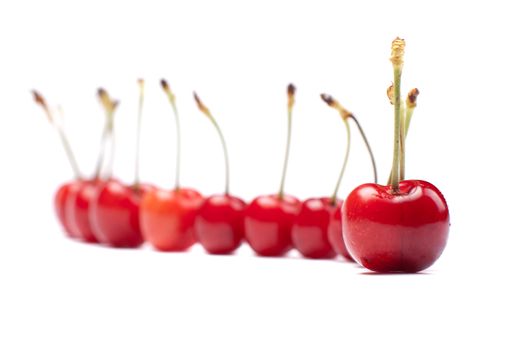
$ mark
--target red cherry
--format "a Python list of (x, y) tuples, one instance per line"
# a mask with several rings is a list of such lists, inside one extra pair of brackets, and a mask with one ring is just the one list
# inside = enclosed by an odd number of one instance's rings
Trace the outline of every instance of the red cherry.
[(74, 229), (72, 223), (68, 220), (67, 209), (66, 211), (68, 201), (71, 194), (74, 189), (79, 186), (83, 182), (80, 180), (74, 180), (76, 181), (65, 183), (59, 187), (55, 194), (54, 201), (54, 205), (56, 214), (58, 218), (68, 237), (73, 238), (79, 238)]
[(72, 187), (71, 192), (66, 204), (66, 214), (71, 225), (73, 231), (77, 237), (86, 242), (93, 243), (97, 243), (98, 241), (92, 229), (89, 214), (89, 208), (90, 204), (94, 199), (98, 192), (98, 188), (101, 184), (101, 180), (96, 179), (92, 180), (89, 180), (78, 182), (76, 186)]
[(200, 193), (191, 189), (180, 188), (176, 190), (169, 191), (165, 190), (152, 190), (145, 195), (140, 206), (140, 219), (141, 227), (145, 240), (152, 244), (156, 249), (163, 251), (185, 251), (195, 243), (195, 218), (200, 207), (202, 205), (203, 199)]
[(195, 224), (196, 235), (197, 239), (202, 245), (207, 252), (214, 254), (229, 254), (236, 250), (240, 245), (244, 237), (244, 209), (246, 205), (242, 199), (228, 195), (215, 195), (207, 198), (203, 203), (198, 213)]
[(312, 198), (303, 202), (301, 206), (300, 211), (295, 219), (291, 234), (292, 241), (294, 246), (304, 257), (318, 259), (326, 259), (335, 257), (335, 253), (330, 244), (328, 237), (328, 229), (332, 212), (337, 209), (332, 203), (331, 198)]
[(291, 241), (291, 229), (294, 221), (301, 208), (301, 203), (297, 198), (287, 195), (269, 195), (256, 197), (245, 209), (245, 236), (248, 243), (257, 254), (264, 256), (278, 256), (286, 254), (292, 248)]
[(204, 201), (197, 215), (195, 228), (197, 240), (202, 244), (206, 251), (213, 254), (230, 254), (239, 247), (244, 236), (244, 219), (243, 212), (246, 205), (242, 199), (229, 195), (229, 159), (225, 139), (218, 124), (208, 108), (203, 103), (194, 91), (194, 98), (200, 111), (211, 121), (219, 136), (223, 150), (225, 165), (225, 190), (224, 195), (217, 195), (211, 196)]
[(335, 207), (332, 206), (333, 209), (330, 214), (330, 221), (328, 227), (328, 239), (334, 251), (346, 259), (353, 261), (352, 257), (350, 255), (347, 250), (343, 239), (342, 228), (342, 213), (341, 215), (343, 201), (338, 199)]
[(338, 254), (349, 260), (353, 260), (346, 249), (343, 239), (342, 228), (341, 211), (342, 201), (336, 198), (344, 174), (348, 159), (350, 147), (350, 129), (348, 121), (349, 119), (353, 120), (356, 125), (367, 148), (372, 165), (374, 177), (374, 183), (377, 183), (377, 170), (373, 153), (365, 133), (355, 115), (343, 107), (338, 101), (328, 94), (321, 94), (321, 99), (329, 106), (335, 109), (341, 117), (345, 125), (347, 136), (346, 150), (341, 170), (332, 196), (330, 199), (331, 206), (330, 207), (328, 230), (328, 239), (334, 251)]
[(116, 247), (139, 247), (143, 242), (143, 238), (140, 230), (139, 217), (139, 205), (144, 193), (149, 193), (149, 187), (140, 187), (137, 191), (131, 186), (126, 186), (116, 180), (110, 180), (100, 185), (97, 192), (90, 204), (89, 213), (89, 218), (93, 232), (98, 241), (105, 244)]
[(368, 269), (379, 272), (417, 272), (425, 269), (432, 265), (439, 257), (445, 247), (449, 230), (449, 211), (444, 197), (435, 186), (425, 181), (417, 180), (400, 181), (398, 193), (394, 193), (391, 186), (384, 186), (373, 184), (363, 184), (350, 193), (343, 206), (343, 233), (347, 248), (354, 259)]

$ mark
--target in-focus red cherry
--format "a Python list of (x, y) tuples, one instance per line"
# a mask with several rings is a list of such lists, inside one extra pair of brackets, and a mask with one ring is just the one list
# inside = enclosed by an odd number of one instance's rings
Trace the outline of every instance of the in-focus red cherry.
[(278, 256), (286, 254), (292, 247), (291, 236), (291, 229), (296, 216), (300, 212), (301, 203), (297, 198), (287, 195), (283, 195), (282, 198), (277, 195), (267, 195), (255, 198), (245, 209), (245, 238), (253, 250), (258, 254), (264, 256)]
[(195, 218), (199, 209), (203, 202), (203, 198), (199, 192), (191, 189), (180, 188), (172, 191), (158, 189), (148, 192), (144, 197), (140, 206), (140, 219), (141, 227), (145, 240), (154, 246), (157, 250), (166, 251), (185, 251), (195, 243)]
[(246, 205), (242, 199), (228, 195), (215, 195), (207, 198), (203, 203), (196, 218), (195, 227), (197, 239), (202, 245), (207, 252), (214, 254), (229, 254), (236, 250), (240, 245), (244, 237), (244, 209)]
[(59, 187), (55, 194), (54, 201), (54, 205), (56, 214), (58, 218), (68, 237), (80, 239), (80, 235), (75, 230), (72, 225), (67, 214), (67, 204), (72, 192), (76, 190), (81, 184), (83, 180), (77, 180), (63, 184)]
[(136, 190), (131, 186), (127, 186), (116, 180), (113, 179), (99, 185), (97, 193), (90, 204), (89, 211), (89, 217), (92, 229), (95, 236), (99, 242), (115, 247), (127, 247), (132, 248), (140, 246), (143, 242), (143, 238), (141, 233), (139, 219), (139, 207), (143, 194), (150, 192), (150, 187), (141, 185), (140, 189)]
[(328, 237), (328, 230), (332, 213), (338, 208), (332, 202), (331, 198), (311, 198), (302, 203), (299, 213), (295, 219), (291, 234), (292, 241), (294, 246), (304, 257), (318, 259), (328, 259), (335, 257), (335, 251), (333, 250)]
[(343, 232), (347, 248), (354, 259), (368, 269), (379, 272), (415, 272), (423, 270), (430, 266), (438, 259), (446, 245), (449, 229), (449, 211), (444, 197), (434, 185), (422, 180), (406, 180), (400, 182), (398, 194), (393, 192), (391, 186), (382, 186), (374, 184), (363, 184), (350, 193), (343, 206)]
[(75, 235), (85, 242), (92, 243), (97, 243), (98, 241), (92, 229), (89, 214), (89, 206), (93, 201), (98, 192), (98, 188), (101, 184), (101, 181), (97, 179), (85, 180), (72, 187), (71, 192), (66, 204), (66, 214)]
[(342, 228), (342, 213), (341, 215), (343, 201), (338, 199), (336, 205), (330, 213), (330, 221), (328, 227), (328, 239), (331, 245), (333, 250), (339, 255), (345, 258), (345, 259), (353, 261), (346, 247), (343, 239)]

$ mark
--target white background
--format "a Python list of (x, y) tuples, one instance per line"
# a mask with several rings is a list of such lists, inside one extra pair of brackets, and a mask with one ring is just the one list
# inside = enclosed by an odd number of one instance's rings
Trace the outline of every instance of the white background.
[[(0, 3), (0, 150), (1, 154), (0, 349), (223, 349), (277, 349), (281, 348), (366, 349), (523, 348), (523, 244), (523, 159), (525, 55), (523, 48), (524, 16), (517, 2), (440, 2), (432, 5), (421, 2), (381, 1), (358, 5), (348, 1), (297, 2), (199, 1), (184, 2), (92, 1), (81, 4), (63, 1), (15, 1)], [(183, 130), (182, 183), (209, 195), (223, 190), (223, 165), (219, 141), (210, 123), (195, 108), (190, 92), (197, 90), (223, 128), (232, 157), (232, 192), (247, 199), (277, 190), (285, 140), (286, 84), (293, 81), (298, 87), (287, 191), (303, 199), (332, 193), (344, 149), (344, 128), (336, 113), (319, 101), (319, 92), (330, 92), (359, 117), (376, 153), (381, 181), (385, 182), (391, 161), (393, 116), (384, 93), (392, 78), (389, 56), (391, 40), (398, 35), (407, 40), (403, 91), (416, 86), (422, 91), (407, 143), (408, 177), (428, 180), (440, 188), (448, 200), (452, 222), (449, 244), (441, 259), (430, 269), (418, 275), (374, 275), (348, 262), (299, 260), (294, 252), (286, 259), (258, 259), (244, 246), (235, 257), (206, 256), (199, 246), (184, 254), (160, 254), (147, 247), (138, 251), (108, 249), (71, 242), (63, 237), (50, 204), (56, 187), (72, 177), (59, 142), (28, 92), (39, 88), (53, 105), (60, 103), (66, 112), (66, 127), (84, 174), (91, 174), (104, 116), (93, 94), (100, 85), (123, 102), (116, 116), (117, 132), (116, 176), (128, 182), (132, 180), (138, 77), (146, 79), (142, 178), (166, 188), (173, 184), (175, 147), (173, 118), (157, 81), (165, 76), (177, 95)], [(346, 196), (355, 186), (372, 178), (362, 143), (354, 131), (350, 162), (339, 195)]]

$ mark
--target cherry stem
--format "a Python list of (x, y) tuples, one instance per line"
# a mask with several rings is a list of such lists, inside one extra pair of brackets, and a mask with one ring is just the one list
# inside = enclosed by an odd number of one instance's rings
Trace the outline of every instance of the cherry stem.
[(139, 88), (139, 99), (138, 108), (137, 123), (136, 138), (135, 161), (135, 178), (133, 187), (138, 188), (140, 183), (139, 172), (140, 151), (141, 131), (142, 117), (143, 113), (144, 93), (144, 81), (141, 79), (138, 80)]
[(400, 126), (401, 122), (401, 112), (400, 107), (401, 103), (400, 98), (400, 83), (402, 70), (400, 66), (394, 66), (394, 114), (395, 118), (394, 137), (394, 151), (392, 169), (392, 178), (391, 185), (394, 192), (398, 192), (399, 190), (400, 172), (399, 174), (400, 158), (400, 151), (401, 133), (400, 135), (401, 130)]
[(175, 96), (171, 90), (167, 81), (162, 78), (161, 83), (162, 88), (166, 94), (166, 95), (171, 106), (174, 114), (176, 127), (176, 145), (177, 149), (176, 158), (175, 191), (178, 191), (180, 188), (180, 171), (181, 149), (181, 142), (180, 121), (179, 116), (175, 101)]
[(284, 188), (287, 170), (289, 160), (289, 156), (291, 140), (292, 120), (292, 116), (293, 106), (295, 102), (295, 86), (292, 84), (288, 84), (288, 102), (287, 125), (287, 137), (284, 162), (283, 168), (279, 190), (278, 195), (279, 198), (282, 199), (284, 195)]
[(369, 142), (363, 129), (355, 116), (352, 113), (351, 117), (354, 122), (358, 128), (358, 129), (365, 144), (372, 164), (374, 176), (374, 183), (377, 183), (378, 179), (377, 174), (377, 169), (375, 159)]
[(343, 162), (339, 176), (332, 196), (330, 201), (331, 205), (335, 205), (337, 201), (337, 194), (345, 172), (346, 167), (348, 162), (350, 147), (350, 141), (351, 137), (350, 132), (350, 127), (348, 122), (348, 118), (343, 118), (343, 121), (345, 125), (347, 137), (347, 141), (345, 153)]
[[(61, 124), (57, 123), (56, 119), (53, 115), (45, 99), (40, 93), (34, 90), (32, 92), (35, 102), (42, 107), (45, 113), (48, 120), (58, 133), (62, 144), (71, 167), (73, 172), (76, 179), (80, 179), (81, 177), (80, 171), (75, 157), (66, 134)], [(58, 110), (61, 112), (61, 109)]]
[(230, 174), (229, 170), (230, 166), (229, 163), (229, 159), (226, 144), (225, 139), (221, 130), (218, 124), (211, 114), (210, 113), (209, 118), (212, 123), (217, 131), (219, 135), (223, 150), (224, 155), (225, 167), (225, 194), (229, 196), (229, 190)]
[(55, 126), (57, 130), (68, 159), (74, 174), (75, 179), (80, 179), (81, 177), (79, 168), (68, 139), (62, 127), (57, 125)]
[(106, 142), (108, 135), (108, 129), (107, 122), (106, 120), (106, 124), (104, 127), (100, 142), (99, 149), (99, 153), (97, 159), (97, 163), (96, 165), (94, 178), (96, 179), (100, 178), (101, 173), (105, 155), (105, 148)]

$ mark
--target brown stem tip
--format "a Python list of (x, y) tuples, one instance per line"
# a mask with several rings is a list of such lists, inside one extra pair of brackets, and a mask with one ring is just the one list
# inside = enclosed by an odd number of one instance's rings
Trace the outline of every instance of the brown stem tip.
[(112, 100), (106, 90), (102, 88), (98, 88), (97, 93), (98, 97), (103, 107), (108, 113), (113, 112), (114, 112), (117, 107), (119, 103), (117, 100)]
[(290, 83), (287, 88), (288, 102), (288, 109), (291, 109), (293, 106), (295, 102), (295, 97), (296, 87), (292, 84)]
[(322, 100), (329, 106), (337, 110), (343, 119), (352, 118), (354, 117), (352, 113), (347, 110), (335, 99), (330, 95), (324, 93), (320, 95)]
[(196, 92), (193, 92), (193, 95), (196, 102), (198, 108), (202, 113), (211, 118), (211, 114), (209, 110), (202, 102)]
[(45, 99), (44, 98), (38, 91), (34, 90), (30, 91), (33, 95), (34, 100), (37, 104), (43, 108), (47, 118), (50, 123), (53, 123), (53, 118), (50, 110)]
[(415, 88), (411, 90), (410, 91), (407, 97), (406, 104), (408, 108), (415, 108), (417, 105), (417, 98), (419, 94), (419, 90), (416, 88)]
[(173, 102), (175, 101), (175, 96), (171, 90), (169, 85), (167, 81), (165, 79), (161, 79), (160, 83), (162, 88), (170, 100)]

